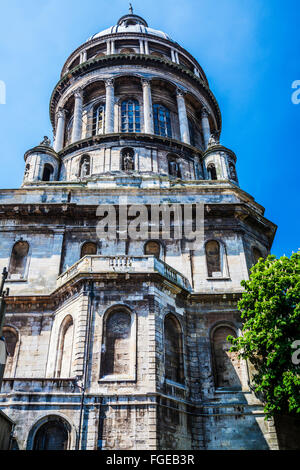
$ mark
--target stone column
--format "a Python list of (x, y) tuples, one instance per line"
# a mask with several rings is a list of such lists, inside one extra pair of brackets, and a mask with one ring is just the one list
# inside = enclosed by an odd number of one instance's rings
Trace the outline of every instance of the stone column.
[(209, 114), (207, 109), (204, 106), (201, 113), (202, 127), (204, 139), (204, 146), (206, 151), (208, 144), (211, 132), (210, 130), (210, 126), (208, 118)]
[(177, 64), (180, 64), (179, 58), (178, 51), (175, 50), (174, 52), (175, 56), (175, 60)]
[(108, 40), (107, 43), (107, 50), (106, 55), (110, 55), (111, 51), (110, 44), (110, 40)]
[(181, 140), (186, 143), (190, 145), (190, 137), (188, 121), (185, 102), (184, 93), (182, 90), (178, 89), (176, 91), (178, 108), (178, 112), (180, 128)]
[(75, 99), (74, 113), (73, 124), (71, 140), (71, 143), (77, 142), (77, 141), (81, 140), (82, 134), (82, 89), (77, 89), (74, 95)]
[(111, 42), (111, 54), (115, 54), (115, 42), (113, 39)]
[(149, 55), (149, 44), (147, 40), (145, 40), (144, 43), (145, 50), (145, 54)]
[(143, 94), (144, 118), (144, 132), (148, 134), (153, 134), (154, 132), (153, 113), (152, 102), (151, 85), (149, 80), (143, 79), (142, 78)]
[(80, 57), (80, 64), (81, 64), (87, 61), (87, 51), (85, 50), (81, 52)]
[(61, 108), (60, 108), (57, 113), (58, 118), (57, 121), (56, 133), (55, 138), (54, 149), (57, 153), (58, 152), (62, 149), (64, 144), (65, 124), (65, 110)]
[(114, 131), (114, 83), (113, 79), (108, 79), (105, 81), (106, 93), (106, 97), (105, 118), (105, 132), (106, 134), (113, 133)]

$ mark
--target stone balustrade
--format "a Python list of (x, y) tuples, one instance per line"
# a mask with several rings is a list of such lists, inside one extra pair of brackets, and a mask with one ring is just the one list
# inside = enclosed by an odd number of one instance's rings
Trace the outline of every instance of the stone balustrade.
[(191, 290), (191, 286), (186, 278), (176, 270), (154, 256), (153, 255), (137, 256), (132, 256), (118, 255), (114, 256), (96, 255), (89, 255), (82, 258), (61, 275), (58, 277), (57, 284), (57, 288), (59, 288), (71, 279), (80, 274), (122, 273), (146, 273), (144, 274), (158, 273), (170, 281), (187, 290)]

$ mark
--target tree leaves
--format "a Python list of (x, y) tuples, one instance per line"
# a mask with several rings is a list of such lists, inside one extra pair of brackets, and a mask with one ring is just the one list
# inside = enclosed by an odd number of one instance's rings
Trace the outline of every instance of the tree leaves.
[(253, 378), (255, 391), (263, 394), (266, 415), (270, 416), (280, 413), (300, 413), (300, 365), (293, 364), (292, 357), (293, 351), (292, 346), (293, 342), (300, 339), (300, 252), (292, 254), (291, 258), (284, 256), (278, 259), (273, 255), (268, 256), (266, 260), (261, 259), (251, 270), (250, 280), (240, 282), (245, 290), (241, 299), (238, 304), (243, 322), (243, 335), (237, 338), (227, 337), (232, 344), (231, 351), (238, 351), (241, 357), (250, 361), (256, 367), (256, 372)]

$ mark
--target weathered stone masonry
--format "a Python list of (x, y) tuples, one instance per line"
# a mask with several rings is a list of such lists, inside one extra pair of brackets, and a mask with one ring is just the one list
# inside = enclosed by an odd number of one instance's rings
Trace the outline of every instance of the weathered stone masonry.
[[(0, 406), (15, 423), (15, 447), (22, 449), (277, 449), (278, 443), (273, 423), (264, 420), (263, 406), (251, 391), (247, 364), (228, 351), (227, 335), (240, 335), (241, 324), (237, 303), (242, 291), (240, 281), (248, 278), (249, 269), (260, 256), (265, 257), (270, 251), (276, 227), (264, 217), (264, 209), (238, 186), (235, 153), (220, 144), (221, 114), (201, 66), (188, 52), (162, 32), (149, 28), (145, 20), (132, 13), (121, 18), (117, 25), (93, 36), (69, 56), (50, 101), (50, 115), (55, 137), (53, 148), (48, 138), (25, 153), (24, 182), (19, 190), (0, 190), (0, 269), (6, 265), (9, 270), (6, 324), (4, 328), (9, 354), (0, 400)], [(109, 240), (97, 236), (97, 207), (141, 204), (147, 207), (162, 203), (181, 207), (185, 204), (204, 204), (204, 243), (193, 250), (185, 239), (161, 239), (160, 234), (149, 240), (136, 240), (126, 237)]]

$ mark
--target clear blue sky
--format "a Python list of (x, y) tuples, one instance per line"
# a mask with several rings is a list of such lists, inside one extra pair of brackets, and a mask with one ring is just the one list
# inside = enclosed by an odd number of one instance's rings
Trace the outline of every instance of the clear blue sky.
[[(241, 187), (266, 208), (265, 216), (279, 225), (272, 252), (278, 256), (284, 254), (289, 255), (300, 247), (299, 232), (299, 157), (300, 105), (291, 104), (292, 82), (300, 79), (300, 40), (299, 27), (300, 5), (298, 0), (170, 0), (132, 0), (135, 12), (145, 18), (151, 26), (166, 32), (195, 56), (203, 68), (222, 111), (223, 120), (222, 143), (236, 152), (238, 159), (237, 168)], [(0, 188), (18, 188), (21, 184), (24, 168), (23, 156), (26, 150), (39, 143), (46, 134), (52, 137), (48, 111), (49, 100), (52, 90), (59, 78), (61, 68), (70, 53), (93, 34), (115, 24), (119, 17), (128, 12), (128, 2), (124, 0), (11, 0), (1, 4), (0, 49), (0, 80), (5, 81), (7, 88), (7, 105), (0, 105), (0, 153), (1, 161)]]

